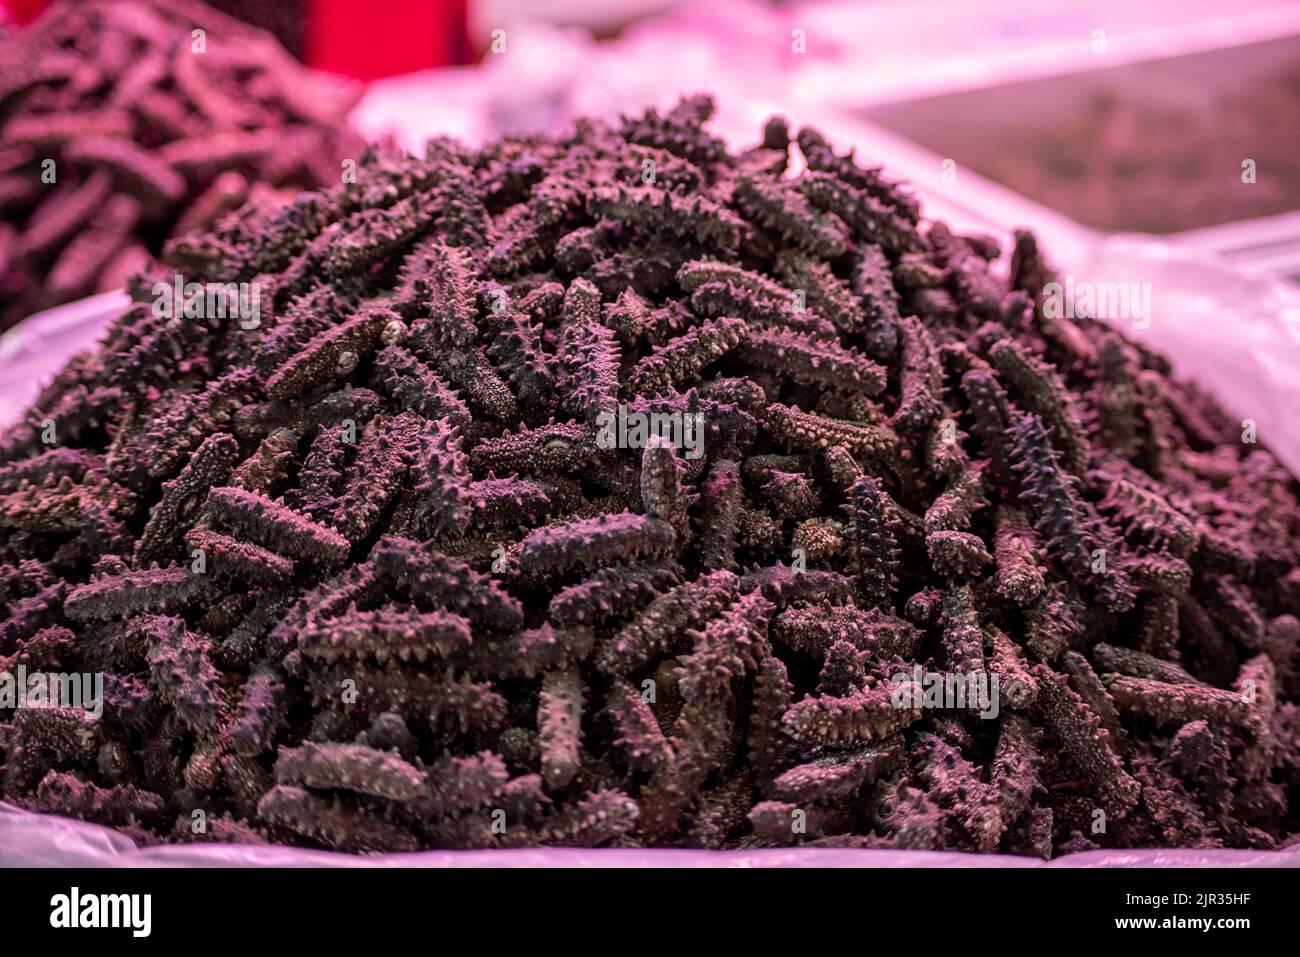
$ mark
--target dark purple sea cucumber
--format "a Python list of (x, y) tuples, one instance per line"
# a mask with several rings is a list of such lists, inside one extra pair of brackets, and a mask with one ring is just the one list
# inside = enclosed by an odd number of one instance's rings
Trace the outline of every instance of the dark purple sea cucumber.
[[(1029, 234), (1018, 235), (1009, 280), (993, 267), (996, 245), (922, 219), (913, 197), (806, 128), (794, 137), (807, 169), (793, 176), (787, 124), (769, 122), (761, 147), (738, 156), (702, 128), (713, 103), (694, 96), (672, 110), (470, 147), (439, 139), (419, 158), (372, 150), (358, 160), (357, 178), (269, 210), (249, 207), (170, 247), (160, 270), (266, 283), (270, 302), (260, 327), (160, 322), (147, 307), (150, 274), (131, 284), (137, 300), (98, 348), (70, 362), (0, 443), (0, 675), (36, 669), (105, 674), (102, 721), (73, 708), (9, 708), (0, 689), (0, 798), (117, 827), (138, 840), (276, 841), (356, 852), (544, 845), (744, 848), (791, 844), (948, 849), (1050, 856), (1083, 847), (1281, 847), (1299, 829), (1300, 520), (1295, 479), (1150, 352), (1086, 317), (1064, 326), (1031, 307), (1052, 275)], [(76, 148), (133, 185), (140, 210), (166, 203), (176, 184), (145, 157), (95, 141)], [(37, 245), (54, 249), (105, 188), (93, 174), (49, 211)], [(207, 121), (239, 108), (198, 73), (181, 84)], [(86, 122), (102, 140), (149, 101), (126, 94)], [(24, 142), (53, 143), (70, 134), (54, 120), (16, 123)], [(203, 151), (168, 144), (168, 160), (188, 179)], [(231, 158), (257, 148), (253, 131), (220, 140)], [(183, 826), (199, 809), (213, 825), (204, 835)]]

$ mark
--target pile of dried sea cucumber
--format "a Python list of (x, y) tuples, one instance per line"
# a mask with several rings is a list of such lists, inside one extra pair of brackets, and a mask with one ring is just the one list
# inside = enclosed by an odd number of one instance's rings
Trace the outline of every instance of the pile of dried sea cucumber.
[(269, 36), (190, 0), (68, 0), (52, 5), (37, 22), (0, 42), (0, 320), (1, 331), (29, 314), (97, 291), (117, 288), (172, 236), (207, 227), (260, 191), (325, 187), (340, 180), (343, 159), (356, 158), (361, 148), (343, 122), (359, 91), (330, 83), (300, 66)]
[[(213, 231), (169, 244), (168, 261), (196, 281), (264, 284), (262, 324), (154, 315), (147, 275), (100, 348), (74, 359), (0, 442), (0, 667), (107, 674), (103, 718), (73, 708), (0, 711), (0, 794), (29, 808), (111, 824), (139, 841), (277, 841), (357, 851), (550, 845), (931, 847), (1048, 856), (1098, 846), (1279, 847), (1297, 828), (1299, 531), (1295, 480), (1202, 394), (1171, 379), (1167, 362), (1098, 322), (1047, 317), (1038, 300), (1051, 275), (1028, 232), (1020, 234), (1001, 274), (997, 243), (921, 220), (913, 198), (812, 131), (769, 120), (759, 145), (737, 156), (703, 128), (713, 104), (699, 97), (611, 125), (584, 120), (567, 136), (510, 136), (477, 150), (437, 139), (421, 158), (367, 154), (357, 182), (226, 217)], [(702, 456), (654, 439), (608, 449), (606, 423), (655, 414), (703, 423)]]

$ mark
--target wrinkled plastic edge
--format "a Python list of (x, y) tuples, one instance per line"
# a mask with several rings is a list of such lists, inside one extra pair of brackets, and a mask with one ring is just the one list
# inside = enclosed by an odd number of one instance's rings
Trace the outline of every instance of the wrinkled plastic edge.
[(97, 295), (33, 314), (13, 326), (0, 337), (0, 429), (20, 420), (37, 397), (40, 391), (74, 355), (80, 351), (94, 347), (110, 324), (130, 307), (131, 299), (124, 290)]
[(441, 850), (371, 855), (357, 855), (276, 845), (176, 844), (139, 848), (128, 837), (100, 825), (26, 811), (0, 801), (0, 867), (85, 867), (108, 868), (201, 867), (446, 868), (744, 868), (1130, 868), (1135, 867), (1300, 868), (1300, 845), (1276, 851), (1166, 849), (1086, 851), (1046, 861), (1024, 857), (943, 851), (838, 849), (805, 847), (725, 851), (685, 849), (627, 849), (541, 848), (457, 851)]

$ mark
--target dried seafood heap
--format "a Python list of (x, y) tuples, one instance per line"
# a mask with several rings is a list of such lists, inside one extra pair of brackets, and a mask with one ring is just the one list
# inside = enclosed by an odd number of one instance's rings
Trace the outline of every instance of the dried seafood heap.
[(54, 5), (38, 22), (0, 42), (0, 313), (0, 331), (33, 312), (98, 291), (117, 288), (170, 236), (208, 227), (252, 197), (271, 190), (321, 187), (340, 181), (342, 160), (361, 151), (343, 123), (357, 93), (310, 73), (288, 56), (272, 37), (196, 3), (129, 0), (68, 0)]
[[(1096, 846), (1277, 847), (1297, 831), (1298, 516), (1293, 478), (1200, 393), (1171, 380), (1166, 362), (1097, 322), (1049, 318), (1039, 298), (1051, 275), (1026, 232), (999, 274), (997, 243), (921, 221), (911, 197), (810, 130), (769, 121), (760, 145), (737, 156), (702, 128), (713, 107), (703, 96), (611, 126), (583, 121), (569, 137), (509, 137), (477, 151), (435, 140), (423, 158), (366, 155), (357, 182), (227, 218), (209, 233), (170, 243), (168, 261), (197, 281), (264, 286), (262, 324), (155, 317), (146, 276), (100, 349), (72, 361), (0, 443), (2, 668), (107, 674), (101, 720), (74, 709), (17, 709), (0, 725), (2, 794), (31, 808), (108, 823), (141, 840), (274, 840), (358, 851), (560, 845), (747, 847), (790, 844), (959, 849), (1044, 856)], [(649, 415), (701, 425), (702, 444), (626, 427)], [(788, 171), (796, 145), (807, 169)]]

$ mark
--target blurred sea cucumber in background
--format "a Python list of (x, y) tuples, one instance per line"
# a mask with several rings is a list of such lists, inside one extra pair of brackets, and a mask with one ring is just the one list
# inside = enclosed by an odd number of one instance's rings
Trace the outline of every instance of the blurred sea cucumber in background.
[(32, 312), (121, 285), (174, 235), (208, 228), (236, 208), (278, 203), (298, 189), (320, 187), (339, 181), (342, 160), (359, 157), (361, 145), (345, 124), (360, 87), (303, 68), (270, 36), (194, 1), (68, 0), (52, 4), (37, 20), (0, 41), (0, 331)]

